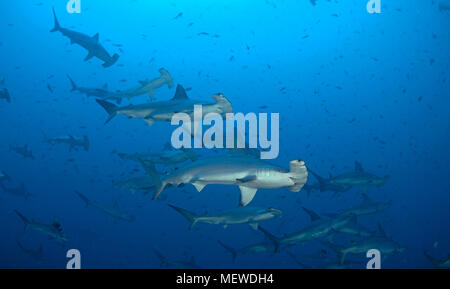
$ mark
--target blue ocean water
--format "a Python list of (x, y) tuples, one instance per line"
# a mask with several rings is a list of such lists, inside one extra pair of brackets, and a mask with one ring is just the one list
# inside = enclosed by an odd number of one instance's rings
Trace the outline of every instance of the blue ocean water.
[[(303, 159), (307, 167), (325, 177), (353, 171), (355, 161), (361, 163), (365, 171), (390, 178), (382, 187), (368, 187), (366, 194), (374, 202), (393, 202), (389, 209), (372, 215), (358, 217), (358, 223), (375, 232), (381, 223), (387, 236), (407, 249), (382, 261), (382, 268), (432, 268), (423, 251), (442, 261), (450, 253), (449, 206), (450, 85), (448, 78), (450, 67), (450, 13), (444, 1), (381, 1), (381, 14), (368, 14), (365, 0), (331, 1), (256, 0), (240, 1), (131, 1), (81, 0), (81, 13), (68, 14), (65, 0), (0, 1), (0, 76), (12, 100), (0, 99), (1, 138), (0, 151), (0, 170), (11, 178), (4, 185), (11, 188), (23, 185), (31, 197), (25, 198), (0, 190), (0, 268), (66, 268), (68, 248), (81, 251), (83, 268), (160, 268), (161, 262), (154, 250), (171, 260), (194, 260), (201, 268), (300, 268), (288, 252), (309, 267), (326, 267), (325, 259), (334, 258), (335, 253), (318, 240), (292, 246), (283, 251), (238, 255), (234, 263), (228, 252), (218, 244), (218, 240), (236, 249), (267, 240), (263, 233), (244, 224), (227, 226), (199, 223), (190, 231), (188, 221), (166, 205), (171, 204), (199, 214), (236, 208), (240, 192), (236, 186), (210, 185), (198, 193), (192, 185), (165, 189), (160, 198), (152, 201), (152, 195), (118, 188), (113, 183), (132, 177), (146, 175), (140, 164), (119, 158), (118, 153), (157, 153), (165, 150), (175, 127), (161, 121), (149, 126), (141, 119), (128, 119), (120, 114), (105, 125), (107, 115), (94, 99), (73, 91), (67, 74), (80, 86), (102, 88), (106, 82), (109, 91), (120, 91), (139, 86), (138, 81), (155, 79), (161, 66), (169, 71), (175, 84), (183, 84), (189, 97), (212, 102), (211, 95), (221, 92), (229, 99), (235, 112), (280, 113), (280, 155), (271, 162), (288, 169), (290, 160)], [(250, 205), (283, 210), (283, 216), (260, 224), (277, 237), (300, 230), (312, 222), (302, 206), (319, 214), (336, 212), (361, 204), (363, 198), (360, 186), (343, 193), (312, 191), (308, 197), (305, 188), (293, 193), (284, 188), (259, 190)], [(96, 57), (83, 61), (88, 52), (58, 32), (49, 33), (54, 26), (53, 7), (61, 26), (93, 36), (99, 32), (99, 41), (110, 54), (120, 54), (118, 61), (106, 69)], [(31, 228), (26, 229), (14, 210), (38, 222), (49, 224), (56, 220), (70, 240), (62, 244)], [(86, 207), (75, 190), (108, 207), (117, 202), (120, 209), (134, 215), (134, 222), (119, 222), (91, 207)], [(43, 135), (54, 137), (60, 135), (89, 136), (89, 150), (71, 150), (64, 144), (50, 145)], [(155, 102), (173, 98), (176, 89), (164, 86), (155, 90)], [(340, 244), (353, 244), (363, 237), (335, 235), (331, 241)], [(32, 151), (34, 159), (26, 158), (12, 151), (9, 146), (24, 146)], [(147, 94), (122, 102), (120, 106), (150, 102)], [(364, 268), (368, 260), (364, 254), (354, 254), (355, 268)], [(41, 258), (35, 259), (18, 246), (18, 240), (25, 249), (43, 249)], [(195, 149), (200, 157), (217, 153), (202, 149)], [(307, 185), (318, 182), (310, 173)], [(168, 172), (174, 168), (158, 166), (158, 170)]]

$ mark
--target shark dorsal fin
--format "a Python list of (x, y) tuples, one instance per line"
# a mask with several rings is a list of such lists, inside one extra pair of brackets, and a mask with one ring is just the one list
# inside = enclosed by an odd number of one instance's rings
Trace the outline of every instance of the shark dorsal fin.
[(362, 163), (360, 163), (357, 161), (355, 161), (355, 171), (358, 172), (364, 172), (364, 170), (361, 164)]
[(105, 83), (103, 86), (104, 89), (108, 89), (108, 83)]
[(62, 228), (58, 220), (56, 218), (53, 222), (52, 226), (56, 229), (57, 229), (58, 232), (62, 232)]
[(378, 223), (378, 229), (380, 233), (381, 236), (385, 238), (387, 238), (387, 236), (385, 232), (380, 223)]
[(141, 80), (139, 81), (138, 81), (140, 85), (144, 86), (149, 82), (145, 80)]
[(302, 207), (305, 211), (310, 217), (312, 222), (316, 221), (317, 220), (321, 219), (321, 218), (318, 214), (311, 210), (307, 209), (304, 207)]
[(96, 33), (92, 38), (96, 41), (98, 42), (99, 40), (99, 33)]
[(188, 97), (183, 86), (182, 86), (178, 84), (176, 88), (176, 91), (174, 97), (173, 96), (172, 100), (181, 100), (188, 99)]
[(329, 179), (333, 179), (331, 178), (333, 177), (330, 171), (329, 173)]
[(364, 193), (362, 194), (363, 200), (362, 204), (364, 205), (365, 204), (369, 204), (373, 203), (369, 197), (368, 198), (367, 194)]

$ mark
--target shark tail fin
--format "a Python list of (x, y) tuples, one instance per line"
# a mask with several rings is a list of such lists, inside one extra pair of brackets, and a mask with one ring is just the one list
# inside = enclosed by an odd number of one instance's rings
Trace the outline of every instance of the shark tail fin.
[(325, 179), (321, 176), (316, 173), (310, 169), (308, 169), (308, 172), (312, 174), (321, 184), (325, 182)]
[(195, 224), (196, 224), (198, 220), (197, 216), (193, 213), (175, 206), (169, 204), (170, 207), (175, 210), (186, 218), (190, 223), (189, 229), (192, 229)]
[(306, 182), (308, 177), (308, 171), (305, 165), (305, 162), (301, 160), (292, 160), (294, 161), (290, 161), (290, 177), (294, 182), (295, 184), (288, 189), (293, 192), (296, 192), (300, 191)]
[(71, 83), (72, 87), (71, 91), (76, 91), (78, 87), (77, 86), (75, 82), (73, 80), (68, 74), (67, 76), (68, 78)]
[(294, 262), (300, 266), (302, 268), (308, 269), (312, 269), (312, 267), (305, 264), (299, 261), (297, 257), (291, 252), (288, 251), (287, 254), (292, 258)]
[(108, 114), (109, 116), (105, 123), (106, 124), (117, 115), (117, 110), (118, 108), (119, 107), (114, 104), (104, 100), (98, 99), (96, 99), (96, 102), (103, 107)]
[(14, 210), (14, 211), (20, 218), (24, 223), (24, 230), (26, 229), (28, 224), (30, 224), (30, 221), (17, 210)]
[(260, 226), (258, 226), (258, 229), (262, 232), (263, 232), (266, 237), (271, 241), (273, 242), (274, 246), (274, 253), (275, 253), (279, 252), (280, 246), (280, 239), (275, 236)]
[(237, 251), (233, 248), (224, 244), (224, 243), (219, 240), (218, 239), (218, 243), (227, 251), (232, 254), (232, 261), (235, 262), (237, 255)]
[[(160, 177), (160, 175), (156, 169), (154, 163), (150, 161), (141, 159), (141, 158), (136, 159), (140, 162), (142, 166), (145, 170), (148, 175), (150, 175), (155, 186), (156, 187), (155, 194), (152, 199), (156, 199), (162, 191), (162, 183)], [(123, 158), (132, 159), (125, 155), (124, 154)]]
[(9, 92), (6, 88), (3, 88), (1, 92), (0, 90), (0, 98), (6, 99), (5, 100), (9, 103), (11, 103), (11, 98)]
[(90, 202), (88, 198), (79, 192), (77, 191), (74, 192), (85, 202), (86, 206), (87, 208)]
[(345, 255), (346, 257), (346, 252), (343, 247), (337, 245), (330, 242), (322, 241), (321, 243), (332, 250), (338, 255), (339, 263), (342, 264), (344, 263)]
[(165, 257), (157, 250), (153, 248), (153, 251), (154, 253), (158, 258), (160, 262), (160, 267), (161, 267), (166, 264), (167, 261)]
[(167, 182), (161, 180), (160, 174), (157, 172), (153, 163), (153, 162), (140, 159), (139, 160), (139, 161), (142, 165), (148, 174), (151, 176), (156, 188), (154, 194), (152, 198), (154, 200), (159, 197), (159, 196), (164, 189), (167, 185)]
[(119, 56), (116, 52), (110, 59), (102, 64), (103, 67), (106, 68), (111, 66), (115, 64), (119, 58)]
[(54, 27), (51, 31), (50, 29), (50, 32), (55, 32), (60, 30), (61, 28), (61, 27), (58, 21), (54, 8), (53, 7), (54, 23)]
[(431, 257), (426, 251), (424, 251), (424, 255), (428, 261), (432, 264), (434, 268), (438, 268), (438, 265), (439, 261), (435, 258)]

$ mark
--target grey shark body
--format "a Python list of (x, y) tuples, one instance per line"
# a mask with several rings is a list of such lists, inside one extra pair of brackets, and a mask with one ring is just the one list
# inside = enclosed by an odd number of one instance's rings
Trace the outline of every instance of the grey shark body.
[(122, 159), (130, 160), (140, 162), (150, 162), (154, 164), (160, 164), (168, 166), (173, 167), (183, 162), (190, 160), (195, 161), (198, 157), (193, 150), (189, 149), (181, 149), (179, 150), (168, 150), (161, 153), (137, 153), (131, 154), (119, 153), (118, 156)]
[[(77, 85), (69, 75), (67, 75), (67, 76), (70, 81), (72, 86), (71, 91), (77, 91), (82, 94), (86, 95), (88, 97), (92, 97), (90, 96), (101, 98), (99, 99), (104, 99), (111, 96), (114, 93), (107, 90), (107, 84), (104, 85), (103, 88), (96, 88), (82, 87)], [(119, 105), (123, 99), (119, 98), (108, 98), (115, 100)]]
[(328, 192), (328, 191), (332, 192), (336, 194), (349, 191), (352, 187), (351, 185), (347, 184), (334, 183), (331, 181), (332, 179), (331, 175), (329, 180), (319, 175), (310, 169), (309, 171), (318, 181), (319, 182), (309, 185), (311, 184), (305, 184), (305, 189), (308, 193), (309, 195), (312, 190), (317, 190), (321, 192)]
[[(307, 212), (311, 219), (311, 223), (305, 227), (298, 231), (287, 235), (281, 238), (271, 239), (278, 243), (278, 245), (297, 244), (302, 244), (312, 240), (328, 237), (333, 233), (338, 232), (355, 235), (370, 235), (370, 233), (366, 231), (356, 223), (356, 216), (352, 215), (339, 215), (332, 218), (324, 218), (312, 211), (305, 208), (302, 208)], [(264, 229), (260, 228), (269, 238), (270, 236)]]
[(15, 210), (15, 212), (20, 218), (24, 223), (25, 227), (25, 230), (28, 226), (29, 227), (37, 231), (46, 235), (51, 239), (55, 240), (59, 242), (64, 243), (68, 240), (67, 236), (65, 236), (62, 230), (62, 228), (59, 222), (55, 221), (51, 224), (45, 224), (37, 222), (33, 220), (29, 220), (20, 213), (19, 211)]
[(438, 259), (431, 256), (426, 252), (424, 252), (424, 255), (427, 259), (432, 264), (434, 268), (441, 269), (450, 269), (450, 254), (448, 255), (446, 259)]
[(260, 242), (249, 245), (239, 249), (235, 249), (219, 241), (219, 244), (232, 254), (233, 261), (238, 254), (263, 253), (275, 253), (298, 244), (302, 244), (312, 240), (329, 237), (336, 232), (338, 232), (360, 236), (368, 236), (372, 234), (356, 224), (355, 216), (344, 215), (333, 218), (322, 218), (312, 211), (304, 208), (306, 212), (310, 215), (312, 222), (304, 228), (296, 232), (288, 234), (283, 237), (279, 238), (273, 235), (265, 229), (260, 226), (257, 228), (264, 233), (267, 238), (267, 241)]
[(186, 218), (190, 223), (189, 230), (198, 222), (202, 222), (210, 224), (215, 224), (222, 225), (225, 229), (228, 225), (239, 224), (249, 224), (252, 228), (257, 229), (259, 222), (271, 219), (277, 217), (281, 217), (282, 213), (280, 210), (269, 208), (247, 207), (241, 207), (217, 213), (213, 214), (200, 215), (200, 216), (186, 210), (176, 207), (172, 205), (168, 205), (172, 208), (178, 212)]
[(223, 115), (232, 111), (231, 103), (221, 94), (217, 94), (213, 95), (214, 103), (190, 99), (187, 96), (183, 87), (178, 85), (175, 95), (171, 100), (137, 105), (131, 105), (120, 107), (106, 101), (97, 99), (97, 101), (105, 110), (109, 115), (109, 116), (105, 123), (107, 123), (117, 115), (122, 114), (130, 118), (140, 118), (145, 120), (148, 125), (152, 125), (155, 121), (166, 122), (170, 122), (174, 114), (182, 112), (193, 115), (194, 105), (202, 105), (203, 116), (212, 112), (218, 113)]
[(381, 187), (385, 184), (389, 177), (387, 176), (383, 177), (379, 177), (373, 174), (366, 172), (362, 167), (360, 163), (356, 161), (355, 164), (355, 171), (347, 173), (332, 177), (327, 181), (332, 185), (339, 186), (362, 187), (364, 192), (371, 186)]
[(235, 155), (212, 157), (200, 159), (185, 167), (179, 169), (161, 180), (160, 182), (156, 181), (157, 190), (153, 198), (156, 199), (168, 184), (176, 186), (183, 184), (192, 183), (199, 192), (208, 184), (212, 184), (235, 185), (239, 186), (241, 192), (240, 205), (245, 206), (250, 203), (259, 188), (272, 189), (287, 187), (293, 192), (299, 192), (306, 181), (308, 174), (304, 161), (298, 160), (294, 160), (290, 162), (290, 170), (288, 171), (281, 167), (259, 159), (251, 157)]
[(339, 256), (341, 265), (345, 260), (346, 254), (365, 254), (372, 249), (376, 249), (380, 251), (381, 255), (385, 257), (400, 254), (406, 249), (391, 239), (386, 236), (383, 229), (379, 226), (381, 236), (374, 236), (358, 241), (347, 247), (341, 246), (336, 245), (331, 243), (324, 243), (329, 247), (335, 251)]
[(13, 151), (18, 154), (25, 158), (29, 158), (34, 160), (35, 159), (33, 154), (31, 150), (28, 146), (29, 145), (25, 145), (21, 147), (20, 146), (16, 146), (10, 145), (9, 148), (10, 151)]
[[(357, 206), (347, 209), (339, 213), (341, 215), (353, 215), (358, 216), (369, 215), (384, 211), (385, 210), (389, 208), (392, 204), (392, 202), (374, 202), (368, 198), (367, 194), (363, 194), (363, 200), (361, 204)], [(337, 214), (326, 214), (329, 216), (334, 216)]]
[(131, 178), (124, 180), (119, 181), (114, 183), (115, 186), (119, 188), (128, 190), (132, 192), (134, 194), (135, 192), (142, 191), (146, 194), (150, 192), (154, 192), (156, 187), (155, 186), (152, 178), (147, 175), (143, 175), (145, 176), (140, 176)]
[(17, 244), (21, 251), (25, 253), (25, 254), (29, 256), (36, 261), (41, 262), (43, 261), (44, 257), (42, 243), (37, 250), (26, 248), (23, 244), (18, 241), (17, 240)]
[(155, 100), (154, 99), (155, 89), (159, 88), (165, 85), (167, 85), (170, 90), (174, 85), (173, 80), (171, 76), (167, 70), (161, 67), (158, 71), (160, 74), (160, 76), (150, 81), (139, 81), (140, 85), (139, 87), (130, 89), (129, 90), (121, 91), (114, 93), (106, 97), (105, 99), (125, 99), (129, 100), (134, 97), (146, 94), (149, 95), (151, 101)]
[(99, 34), (97, 33), (92, 37), (76, 31), (61, 27), (57, 19), (55, 12), (53, 8), (54, 22), (54, 27), (51, 32), (59, 31), (65, 36), (69, 38), (71, 44), (77, 44), (84, 48), (88, 51), (88, 54), (84, 60), (86, 61), (94, 57), (95, 57), (105, 62), (101, 65), (106, 68), (113, 65), (118, 60), (119, 56), (118, 54), (110, 55), (103, 46), (99, 43)]
[(69, 149), (70, 151), (75, 150), (77, 150), (77, 146), (82, 148), (86, 151), (89, 151), (90, 145), (89, 139), (87, 136), (79, 137), (75, 137), (71, 135), (64, 135), (66, 136), (50, 137), (45, 136), (46, 143), (47, 142), (51, 144), (65, 144), (69, 145)]
[(154, 253), (158, 258), (160, 262), (160, 267), (171, 269), (200, 269), (200, 268), (196, 263), (194, 257), (191, 257), (190, 260), (179, 260), (171, 259), (167, 258), (158, 251), (155, 249), (153, 249)]
[(105, 214), (110, 216), (113, 217), (116, 222), (119, 221), (133, 222), (135, 220), (134, 216), (128, 214), (123, 212), (118, 208), (117, 203), (112, 207), (108, 207), (100, 204), (98, 202), (92, 201), (82, 194), (78, 192), (75, 192), (85, 203), (87, 207), (90, 206)]
[(22, 183), (16, 187), (6, 186), (2, 183), (0, 183), (0, 189), (4, 192), (10, 195), (18, 197), (22, 197), (26, 199), (27, 199), (32, 196), (26, 189), (24, 184)]

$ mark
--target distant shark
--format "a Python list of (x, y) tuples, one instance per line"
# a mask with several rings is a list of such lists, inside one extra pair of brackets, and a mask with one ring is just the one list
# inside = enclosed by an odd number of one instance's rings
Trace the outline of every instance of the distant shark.
[(170, 90), (174, 85), (173, 80), (171, 76), (167, 70), (161, 67), (158, 71), (160, 73), (160, 77), (154, 79), (150, 81), (147, 80), (139, 81), (140, 85), (139, 87), (130, 89), (125, 91), (121, 91), (111, 94), (104, 99), (115, 99), (113, 100), (121, 99), (125, 99), (129, 100), (134, 97), (146, 94), (148, 94), (152, 102), (155, 99), (154, 94), (155, 89), (159, 88), (165, 85), (167, 85)]
[(85, 151), (89, 151), (90, 145), (90, 144), (89, 140), (87, 136), (79, 137), (75, 137), (71, 135), (62, 136), (54, 137), (47, 137), (44, 133), (45, 141), (51, 144), (68, 144), (69, 146), (69, 150), (71, 151), (75, 149), (76, 151), (78, 146), (79, 147), (83, 147)]
[(323, 214), (330, 217), (334, 217), (337, 215), (353, 215), (358, 216), (369, 215), (377, 213), (383, 211), (387, 209), (392, 205), (392, 201), (386, 202), (374, 202), (371, 200), (369, 198), (366, 194), (363, 194), (363, 200), (361, 204), (357, 206), (344, 210), (337, 214)]
[(183, 149), (176, 150), (165, 150), (160, 153), (133, 153), (135, 154), (118, 153), (118, 155), (121, 159), (134, 161), (141, 162), (141, 161), (146, 162), (150, 162), (156, 164), (160, 164), (174, 168), (178, 164), (190, 160), (195, 161), (198, 157), (192, 149)]
[(0, 99), (4, 99), (9, 103), (11, 102), (11, 98), (9, 92), (5, 86), (4, 88), (4, 79), (3, 79), (1, 80), (0, 81)]
[(268, 220), (277, 217), (281, 217), (282, 213), (280, 210), (269, 208), (247, 207), (241, 207), (229, 210), (214, 214), (208, 214), (199, 216), (193, 213), (175, 206), (169, 205), (172, 208), (186, 218), (190, 223), (189, 229), (192, 229), (196, 223), (201, 222), (212, 224), (217, 224), (222, 225), (225, 229), (228, 225), (237, 224), (249, 224), (254, 230), (258, 229), (258, 223), (262, 221)]
[(150, 176), (146, 175), (142, 176), (140, 176), (120, 181), (114, 183), (114, 186), (122, 189), (126, 189), (130, 191), (134, 194), (137, 191), (144, 191), (144, 194), (148, 194), (150, 192), (154, 192), (155, 190), (155, 186), (153, 180)]
[(200, 269), (200, 268), (196, 263), (194, 257), (191, 257), (189, 261), (183, 260), (175, 260), (169, 259), (164, 256), (158, 251), (155, 249), (153, 249), (154, 254), (157, 256), (160, 262), (160, 267), (162, 267), (170, 269)]
[(48, 236), (49, 238), (57, 241), (63, 243), (67, 242), (68, 240), (67, 236), (65, 236), (62, 230), (62, 228), (59, 222), (55, 220), (51, 225), (50, 223), (50, 225), (37, 222), (33, 220), (31, 221), (24, 216), (18, 211), (14, 210), (15, 212), (20, 218), (24, 223), (26, 229), (28, 226), (35, 230), (44, 234)]
[(232, 106), (222, 93), (213, 95), (214, 103), (189, 99), (185, 92), (184, 88), (178, 84), (175, 95), (171, 100), (137, 105), (131, 105), (120, 107), (101, 99), (97, 99), (97, 103), (101, 105), (109, 115), (105, 123), (107, 123), (117, 115), (122, 114), (130, 118), (141, 118), (146, 121), (147, 125), (151, 125), (157, 121), (170, 122), (174, 114), (180, 112), (191, 114), (193, 115), (194, 105), (203, 105), (202, 110), (204, 116), (208, 113), (215, 112), (223, 115), (232, 112)]
[[(87, 96), (88, 97), (93, 96), (102, 99), (109, 97), (114, 93), (109, 91), (107, 89), (107, 84), (104, 85), (103, 88), (95, 88), (81, 87), (76, 84), (72, 78), (68, 75), (67, 76), (68, 78), (71, 83), (72, 87), (71, 91), (77, 91)], [(113, 99), (119, 104), (120, 104), (122, 100), (122, 98), (118, 98), (114, 99), (115, 98), (111, 98), (109, 99)]]
[(341, 193), (342, 192), (346, 192), (352, 188), (352, 186), (347, 184), (336, 184), (331, 182), (332, 177), (331, 174), (329, 179), (322, 177), (310, 169), (309, 171), (318, 181), (318, 183), (315, 183), (311, 185), (307, 184), (305, 185), (305, 189), (308, 194), (309, 195), (312, 190), (318, 190), (321, 192), (331, 191), (335, 194)]
[(134, 216), (121, 212), (116, 202), (113, 207), (107, 207), (100, 204), (96, 202), (92, 201), (82, 194), (78, 192), (75, 192), (85, 203), (87, 207), (90, 206), (105, 214), (110, 216), (114, 218), (115, 222), (120, 221), (132, 222), (135, 220)]
[(20, 242), (21, 241), (17, 241), (17, 244), (21, 251), (28, 255), (36, 261), (41, 262), (43, 261), (44, 257), (42, 243), (37, 250), (31, 249), (29, 249), (23, 246)]
[(116, 63), (120, 55), (115, 54), (111, 57), (109, 53), (105, 49), (99, 42), (99, 35), (98, 33), (91, 37), (87, 35), (68, 29), (61, 27), (56, 16), (55, 10), (53, 8), (54, 22), (54, 28), (49, 32), (54, 32), (59, 31), (65, 36), (69, 38), (71, 44), (77, 44), (88, 50), (88, 54), (84, 60), (87, 61), (93, 57), (96, 57), (104, 62), (102, 67), (109, 67)]
[(308, 175), (307, 169), (304, 161), (298, 160), (291, 161), (289, 171), (281, 167), (257, 158), (235, 155), (209, 157), (200, 159), (186, 166), (175, 171), (160, 181), (154, 177), (157, 190), (153, 198), (156, 199), (168, 184), (176, 186), (187, 183), (191, 183), (200, 192), (206, 185), (211, 184), (237, 185), (241, 191), (240, 206), (246, 206), (251, 202), (259, 188), (274, 189), (284, 187), (289, 187), (290, 192), (299, 192), (306, 182)]
[(33, 196), (26, 190), (26, 189), (24, 184), (22, 183), (16, 187), (8, 187), (6, 186), (2, 183), (0, 183), (0, 189), (4, 192), (13, 196), (22, 197), (26, 199)]
[(355, 167), (354, 171), (335, 176), (330, 175), (328, 179), (325, 178), (310, 170), (311, 174), (320, 182), (314, 185), (310, 185), (306, 188), (310, 191), (313, 189), (317, 189), (321, 191), (331, 191), (336, 194), (341, 192), (345, 192), (349, 190), (353, 187), (363, 187), (363, 193), (365, 193), (370, 186), (374, 186), (379, 187), (383, 186), (389, 178), (389, 176), (382, 177), (382, 178), (375, 175), (367, 172), (363, 169), (361, 164), (355, 160)]
[(376, 249), (380, 251), (382, 256), (396, 255), (401, 253), (406, 249), (387, 237), (380, 224), (379, 229), (381, 236), (374, 236), (358, 241), (347, 247), (343, 246), (339, 246), (335, 244), (329, 242), (325, 242), (324, 244), (334, 250), (339, 256), (340, 264), (344, 263), (346, 255), (350, 253), (355, 254), (365, 254), (371, 249)]
[(323, 218), (313, 211), (305, 208), (303, 208), (310, 217), (312, 222), (307, 226), (296, 232), (283, 236), (285, 237), (279, 238), (275, 237), (263, 228), (259, 228), (267, 237), (275, 243), (275, 248), (284, 247), (287, 245), (302, 244), (309, 241), (330, 236), (336, 232), (360, 236), (370, 236), (373, 234), (360, 226), (356, 223), (356, 216), (352, 215), (339, 215), (333, 218)]
[(442, 260), (432, 257), (426, 252), (424, 252), (424, 255), (433, 266), (434, 268), (443, 269), (449, 269), (450, 267), (450, 254), (448, 255), (446, 259), (442, 259)]
[(29, 145), (25, 145), (21, 147), (20, 146), (16, 146), (10, 145), (9, 148), (10, 151), (13, 151), (25, 158), (29, 158), (34, 160), (35, 159), (31, 150), (28, 146)]

